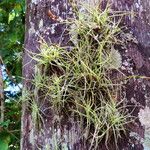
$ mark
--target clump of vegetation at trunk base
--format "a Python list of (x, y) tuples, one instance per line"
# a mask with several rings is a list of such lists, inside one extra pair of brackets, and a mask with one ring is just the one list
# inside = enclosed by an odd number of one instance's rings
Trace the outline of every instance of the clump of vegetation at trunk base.
[[(111, 79), (111, 75), (114, 70), (120, 73), (119, 68), (121, 65), (121, 56), (115, 48), (115, 45), (122, 45), (121, 41), (118, 39), (118, 35), (122, 32), (121, 28), (119, 27), (120, 19), (116, 20), (116, 16), (120, 15), (112, 11), (108, 4), (104, 10), (100, 10), (99, 7), (95, 8), (89, 7), (91, 6), (82, 5), (82, 13), (79, 8), (77, 14), (77, 18), (67, 21), (69, 27), (69, 32), (72, 45), (70, 51), (66, 51), (66, 48), (59, 45), (49, 45), (45, 42), (41, 42), (40, 45), (39, 54), (30, 53), (32, 59), (36, 60), (37, 64), (35, 68), (35, 78), (33, 82), (35, 86), (35, 91), (34, 95), (36, 100), (33, 104), (35, 107), (35, 103), (42, 103), (42, 101), (48, 101), (48, 109), (52, 109), (58, 116), (62, 116), (62, 115), (74, 117), (81, 127), (82, 135), (81, 139), (86, 139), (89, 144), (89, 150), (96, 149), (101, 141), (105, 140), (106, 147), (108, 148), (108, 142), (113, 141), (117, 150), (118, 139), (125, 135), (127, 130), (126, 125), (133, 121), (133, 116), (127, 111), (127, 107), (121, 98), (121, 92), (122, 84), (117, 80)], [(39, 115), (43, 113), (41, 108), (38, 114)], [(35, 109), (31, 110), (35, 112)], [(37, 112), (36, 117), (37, 119)]]

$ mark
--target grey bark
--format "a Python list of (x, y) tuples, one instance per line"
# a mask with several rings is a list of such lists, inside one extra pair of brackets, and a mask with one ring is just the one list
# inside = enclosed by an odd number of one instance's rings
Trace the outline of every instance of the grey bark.
[[(27, 0), (26, 4), (27, 8), (26, 15), (26, 26), (25, 45), (23, 65), (23, 75), (25, 79), (23, 84), (25, 89), (32, 91), (34, 87), (31, 83), (31, 81), (34, 77), (35, 62), (31, 58), (28, 54), (28, 51), (31, 51), (35, 53), (39, 53), (38, 49), (40, 37), (42, 37), (46, 42), (51, 43), (60, 43), (66, 45), (69, 38), (64, 32), (66, 25), (61, 25), (56, 21), (50, 18), (47, 12), (50, 10), (57, 16), (59, 16), (64, 19), (68, 18), (73, 17), (72, 10), (68, 0)], [(138, 42), (138, 44), (131, 40), (127, 45), (127, 49), (120, 51), (123, 58), (123, 62), (122, 71), (128, 75), (150, 76), (150, 32), (150, 4), (149, 0), (112, 0), (113, 5), (114, 9), (121, 10), (126, 10), (130, 12), (136, 12), (136, 16), (132, 15), (128, 16), (124, 18), (124, 23), (133, 34)], [(80, 139), (80, 129), (77, 123), (73, 119), (69, 120), (63, 118), (60, 123), (56, 124), (54, 121), (55, 114), (50, 110), (46, 110), (44, 118), (44, 126), (39, 130), (36, 129), (34, 124), (28, 102), (23, 102), (22, 109), (22, 127), (21, 150), (34, 150), (41, 149), (46, 150), (55, 149), (54, 140), (60, 141), (61, 149), (70, 150), (88, 150), (88, 145), (85, 140)], [(128, 103), (132, 105), (138, 105), (134, 112), (134, 116), (138, 116), (139, 110), (145, 107), (145, 105), (150, 105), (150, 84), (149, 80), (143, 78), (129, 79), (124, 90), (124, 94)], [(134, 137), (130, 137), (122, 140), (119, 146), (121, 150), (142, 150), (143, 148), (142, 144), (140, 140)], [(139, 121), (132, 128), (132, 132), (137, 134), (141, 139), (144, 138), (144, 129), (141, 125)], [(100, 150), (106, 149), (102, 143), (99, 147)], [(113, 146), (109, 149), (115, 150)], [(106, 0), (103, 4), (105, 5)]]

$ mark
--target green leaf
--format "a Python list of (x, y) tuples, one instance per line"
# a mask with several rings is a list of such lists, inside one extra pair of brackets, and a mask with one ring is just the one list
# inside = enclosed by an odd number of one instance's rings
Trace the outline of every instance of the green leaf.
[(0, 124), (1, 127), (6, 127), (7, 128), (10, 122), (10, 120), (6, 120), (8, 121), (2, 122)]
[(0, 150), (8, 150), (9, 145), (10, 141), (11, 138), (9, 133), (5, 131), (2, 131), (0, 134)]
[(13, 11), (9, 13), (8, 22), (9, 25), (10, 21), (14, 20), (15, 16), (16, 16), (15, 11)]
[(2, 139), (0, 139), (0, 149), (3, 150), (8, 150), (8, 143), (6, 142)]

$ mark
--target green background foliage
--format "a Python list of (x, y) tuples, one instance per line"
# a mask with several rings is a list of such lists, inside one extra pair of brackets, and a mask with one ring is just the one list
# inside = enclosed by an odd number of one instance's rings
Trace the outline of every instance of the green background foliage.
[(17, 77), (17, 76), (21, 76), (21, 58), (20, 60), (21, 52), (23, 47), (22, 47), (24, 39), (24, 26), (25, 20), (24, 22), (25, 12), (25, 4), (24, 0), (2, 0), (4, 1), (0, 1), (0, 42), (0, 54), (2, 57), (7, 68), (11, 73)]
[[(21, 77), (20, 79), (21, 74), (22, 62), (22, 52), (24, 39), (24, 35), (25, 29), (24, 30), (25, 20), (25, 1), (23, 0), (0, 0), (0, 53), (0, 57), (1, 55), (3, 60), (6, 70), (7, 68), (7, 74), (9, 71), (9, 77), (6, 73), (4, 76), (4, 89), (5, 89), (9, 86), (16, 85), (21, 82)], [(18, 104), (18, 100), (20, 95), (16, 95), (12, 93), (8, 95), (9, 94), (5, 92), (5, 121), (0, 123), (0, 150), (5, 150), (9, 149), (14, 150), (18, 150), (19, 148), (20, 136), (20, 122), (21, 118), (20, 111), (20, 104)], [(10, 80), (10, 76), (15, 80)], [(7, 75), (8, 77), (5, 76)]]

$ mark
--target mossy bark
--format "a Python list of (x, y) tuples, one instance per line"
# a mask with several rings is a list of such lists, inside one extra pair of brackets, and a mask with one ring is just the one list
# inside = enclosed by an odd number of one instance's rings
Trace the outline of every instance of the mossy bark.
[[(34, 73), (36, 62), (29, 56), (28, 51), (30, 51), (34, 53), (38, 53), (39, 41), (41, 37), (48, 43), (55, 43), (65, 45), (68, 43), (69, 37), (65, 33), (66, 25), (60, 23), (47, 12), (51, 11), (56, 17), (60, 17), (64, 19), (69, 18), (74, 16), (69, 0), (27, 0), (26, 4), (27, 8), (26, 13), (26, 24), (25, 47), (24, 53), (23, 66), (24, 88), (29, 91), (34, 91), (35, 89), (31, 82), (34, 77)], [(44, 121), (42, 126), (38, 130), (36, 127), (33, 120), (30, 108), (30, 103), (26, 101), (27, 102), (23, 102), (22, 109), (22, 125), (21, 150), (34, 150), (41, 149), (45, 150), (56, 149), (56, 145), (63, 150), (87, 150), (89, 146), (86, 141), (87, 140), (80, 139), (81, 135), (81, 130), (77, 122), (73, 119), (68, 119), (64, 116), (56, 121), (57, 115), (51, 110), (45, 110), (43, 117)], [(124, 25), (126, 25), (129, 31), (131, 31), (135, 37), (136, 42), (132, 39), (129, 41), (126, 49), (119, 51), (122, 55), (123, 59), (122, 71), (127, 75), (150, 76), (150, 45), (149, 41), (150, 37), (150, 18), (149, 14), (150, 10), (150, 5), (149, 0), (112, 0), (113, 5), (111, 6), (115, 9), (124, 10), (131, 12), (136, 12), (136, 17), (132, 14), (124, 18)], [(147, 79), (143, 78), (135, 78), (127, 81), (123, 93), (125, 97), (128, 104), (139, 106), (135, 108), (134, 115), (138, 117), (139, 110), (150, 103), (148, 99), (150, 96), (150, 83)], [(120, 149), (129, 150), (143, 150), (142, 142), (134, 137), (129, 137), (122, 140), (119, 146)], [(138, 134), (142, 139), (144, 136), (144, 130), (139, 121), (132, 127), (132, 131)], [(105, 144), (100, 144), (99, 149), (104, 150), (106, 149)], [(44, 103), (41, 108), (43, 111), (47, 106), (47, 102)], [(111, 143), (109, 149), (116, 150)], [(104, 7), (106, 1), (103, 1)], [(98, 0), (94, 3), (97, 5)], [(90, 2), (89, 0), (86, 1)]]

